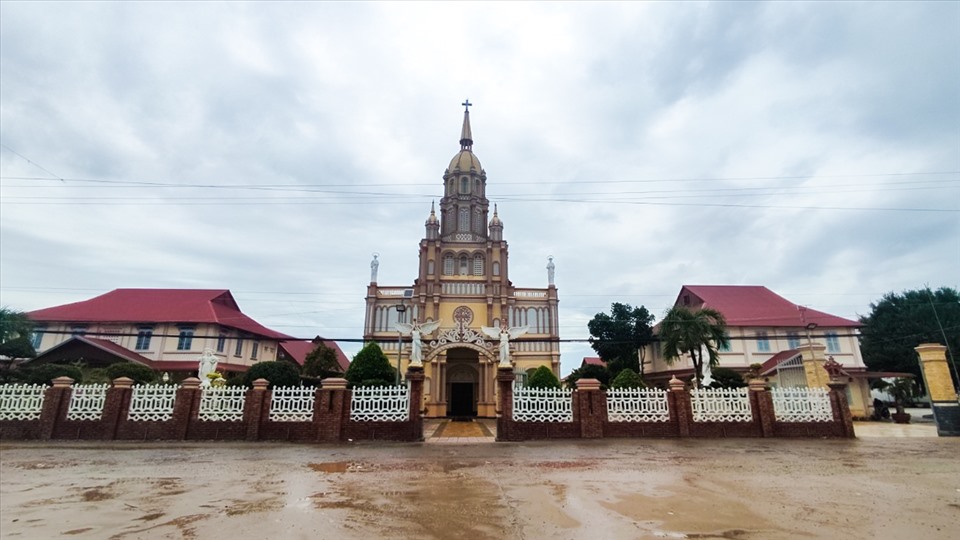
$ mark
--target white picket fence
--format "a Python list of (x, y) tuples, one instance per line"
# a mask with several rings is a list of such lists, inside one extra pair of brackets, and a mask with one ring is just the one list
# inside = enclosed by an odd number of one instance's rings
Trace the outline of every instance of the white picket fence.
[(407, 421), (409, 417), (410, 393), (409, 386), (384, 386), (358, 387), (353, 389), (351, 402), (350, 419), (354, 421), (391, 421), (396, 422)]
[(782, 422), (828, 422), (834, 419), (828, 390), (821, 388), (810, 388), (797, 387), (793, 388), (772, 388), (771, 392), (776, 420)]
[(73, 386), (67, 416), (67, 420), (99, 420), (102, 418), (107, 392), (110, 387), (110, 384), (82, 384)]
[(513, 394), (513, 420), (520, 422), (573, 422), (572, 399), (572, 390), (564, 389), (543, 389), (524, 387), (516, 387)]
[(176, 393), (179, 387), (174, 385), (163, 385), (152, 384), (148, 385), (134, 385), (128, 415), (129, 421), (166, 421), (172, 419)]
[(665, 390), (650, 388), (634, 389), (622, 388), (607, 390), (607, 416), (609, 422), (668, 422), (670, 417), (667, 394)]
[(36, 384), (31, 385), (23, 384), (0, 385), (0, 420), (38, 420), (41, 414), (44, 396), (48, 386)]
[(231, 387), (214, 387), (202, 387), (198, 417), (199, 421), (242, 421), (246, 395), (248, 390), (245, 386)]
[(312, 421), (316, 389), (312, 387), (275, 387), (272, 391), (270, 406), (269, 420), (279, 422)]
[(693, 417), (693, 422), (748, 422), (752, 420), (752, 412), (747, 388), (717, 389), (709, 389), (695, 388), (690, 391)]

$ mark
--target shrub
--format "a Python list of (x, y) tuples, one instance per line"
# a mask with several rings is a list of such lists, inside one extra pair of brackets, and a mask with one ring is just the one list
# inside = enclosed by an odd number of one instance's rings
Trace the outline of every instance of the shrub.
[(640, 375), (629, 368), (624, 368), (611, 383), (611, 388), (627, 388), (631, 389), (636, 388), (646, 388), (647, 386), (641, 375)]
[(747, 386), (747, 384), (739, 373), (729, 368), (716, 367), (711, 370), (714, 381), (709, 387), (712, 388), (741, 388)]
[(603, 366), (592, 364), (588, 364), (572, 371), (566, 379), (567, 388), (576, 388), (576, 383), (581, 379), (593, 378), (599, 380), (602, 387), (606, 388), (610, 384), (611, 374), (609, 370)]
[(528, 379), (527, 386), (531, 388), (562, 388), (559, 380), (550, 368), (546, 366), (540, 366), (532, 373)]
[(110, 378), (107, 374), (106, 368), (86, 368), (82, 369), (84, 382), (87, 384), (109, 384), (112, 382)]
[(22, 381), (27, 384), (51, 384), (52, 379), (64, 376), (71, 377), (76, 385), (83, 382), (83, 374), (80, 368), (71, 365), (55, 364), (44, 364), (39, 366), (23, 368), (23, 372), (20, 376)]
[(335, 350), (327, 346), (322, 342), (317, 345), (315, 349), (306, 355), (303, 367), (303, 376), (308, 377), (321, 378), (338, 376), (342, 376), (342, 369), (339, 364)]
[(394, 385), (396, 380), (396, 370), (390, 366), (388, 359), (379, 346), (372, 342), (365, 345), (355, 356), (344, 376), (353, 386), (367, 386), (374, 381), (378, 381), (379, 385)]
[(130, 378), (138, 384), (149, 384), (157, 381), (157, 373), (149, 367), (142, 364), (123, 362), (110, 364), (106, 369), (106, 375), (111, 381), (117, 378), (124, 377)]
[(251, 388), (253, 381), (262, 378), (270, 382), (269, 388), (291, 386), (299, 386), (300, 382), (300, 376), (298, 371), (292, 364), (282, 361), (263, 361), (255, 364), (248, 369), (244, 377), (244, 384)]

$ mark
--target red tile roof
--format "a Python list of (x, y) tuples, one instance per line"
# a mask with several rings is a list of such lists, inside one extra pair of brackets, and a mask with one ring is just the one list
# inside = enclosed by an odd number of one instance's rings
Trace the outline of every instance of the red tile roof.
[(581, 368), (587, 365), (597, 365), (602, 367), (606, 367), (606, 363), (602, 359), (598, 357), (584, 357), (581, 364)]
[(306, 356), (315, 349), (320, 342), (335, 351), (338, 363), (344, 372), (348, 369), (350, 361), (342, 351), (336, 342), (318, 337), (311, 341), (302, 340), (286, 341), (280, 342), (279, 346), (286, 354), (297, 362), (301, 366), (304, 364)]
[[(761, 286), (715, 286), (687, 285), (682, 287), (675, 305), (695, 308), (706, 307), (718, 310), (725, 316), (728, 326), (801, 327), (814, 323), (820, 327), (860, 327), (860, 323), (812, 309), (799, 306)], [(688, 304), (685, 297), (689, 297)]]
[(769, 358), (769, 359), (762, 363), (760, 371), (760, 375), (766, 375), (775, 370), (775, 368), (782, 363), (792, 359), (799, 355), (800, 353), (798, 349), (791, 349), (789, 350), (781, 351)]
[(241, 312), (229, 290), (171, 289), (116, 289), (105, 294), (83, 301), (34, 311), (27, 314), (35, 322), (68, 322), (153, 323), (204, 323), (217, 324), (264, 337), (282, 340), (292, 338), (263, 326)]

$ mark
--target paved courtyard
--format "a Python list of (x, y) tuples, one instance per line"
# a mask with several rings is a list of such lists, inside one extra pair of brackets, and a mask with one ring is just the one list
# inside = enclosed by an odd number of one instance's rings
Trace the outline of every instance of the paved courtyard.
[(960, 438), (865, 436), (857, 440), (617, 440), (479, 444), (448, 441), (391, 444), (305, 445), (258, 443), (5, 443), (0, 446), (0, 537), (7, 539), (67, 538), (126, 539), (181, 538), (460, 539), (753, 538), (954, 539), (960, 535)]

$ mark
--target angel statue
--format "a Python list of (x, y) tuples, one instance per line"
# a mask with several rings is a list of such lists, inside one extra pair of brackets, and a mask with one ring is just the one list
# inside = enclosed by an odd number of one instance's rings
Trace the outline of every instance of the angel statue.
[(708, 354), (704, 356), (704, 348), (701, 346), (701, 356), (702, 360), (701, 373), (701, 379), (700, 384), (701, 388), (709, 387), (714, 381), (712, 374), (712, 368), (710, 364), (710, 359)]
[(202, 386), (211, 386), (211, 380), (207, 375), (216, 371), (218, 359), (211, 348), (205, 348), (199, 360), (198, 378), (200, 379)]
[(424, 335), (428, 335), (434, 332), (440, 326), (441, 320), (421, 323), (415, 320), (411, 323), (397, 323), (396, 328), (402, 335), (411, 337), (412, 348), (410, 358), (410, 366), (417, 367), (422, 366), (423, 356), (423, 344), (422, 339)]
[(530, 326), (516, 327), (508, 328), (505, 324), (498, 328), (481, 326), (481, 330), (484, 334), (493, 339), (499, 339), (499, 367), (510, 367), (509, 342), (510, 339), (515, 339), (527, 333)]

